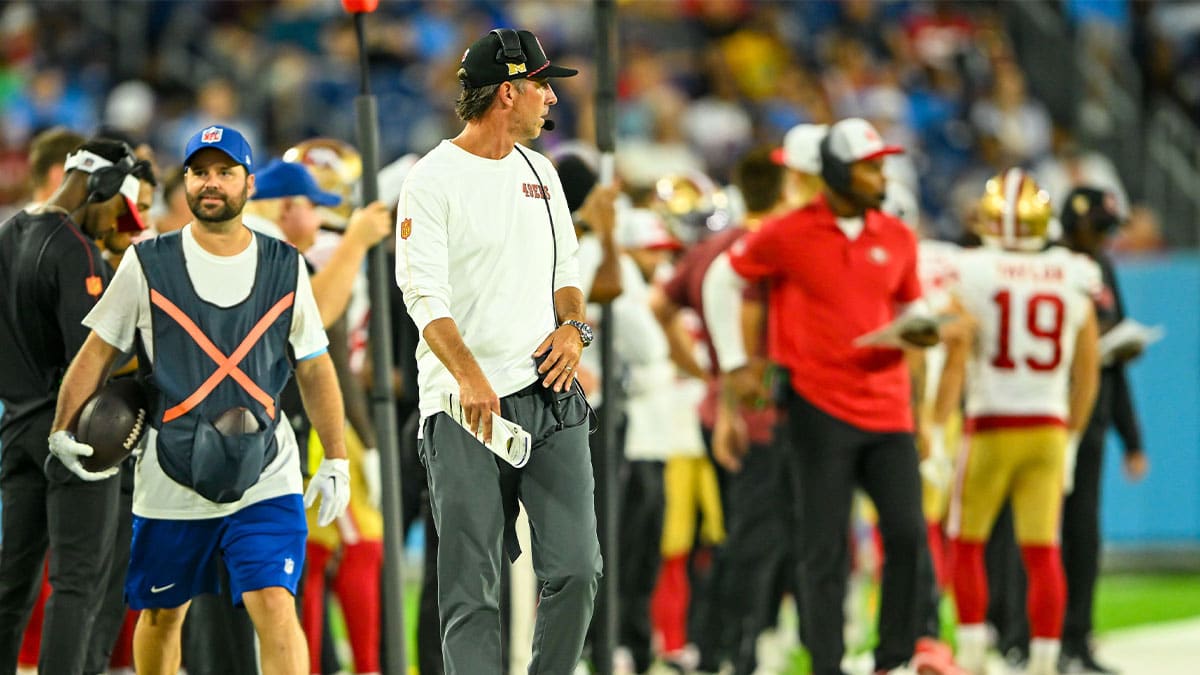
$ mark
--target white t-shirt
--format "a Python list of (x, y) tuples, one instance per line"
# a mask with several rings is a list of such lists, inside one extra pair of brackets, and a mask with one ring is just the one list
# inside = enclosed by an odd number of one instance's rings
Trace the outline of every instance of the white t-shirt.
[[(442, 392), (459, 393), (457, 382), (426, 343), (422, 331), (434, 319), (452, 317), (463, 339), (499, 397), (514, 393), (537, 380), (532, 353), (556, 325), (551, 302), (553, 271), (553, 290), (580, 286), (577, 256), (578, 244), (557, 172), (546, 157), (521, 146), (497, 161), (469, 153), (447, 139), (422, 158), (407, 175), (398, 207), (396, 279), (421, 338), (416, 351), (421, 417), (439, 412)], [(553, 217), (554, 240), (543, 196), (547, 193)], [(522, 151), (537, 170), (537, 178), (522, 156)]]
[(1067, 420), (1070, 371), (1078, 332), (1084, 324), (1092, 296), (1099, 291), (1100, 273), (1094, 261), (1057, 246), (1040, 253), (1020, 253), (984, 248), (963, 251), (955, 258), (958, 268), (954, 290), (968, 312), (979, 322), (975, 350), (968, 367), (966, 410), (967, 416), (1048, 417)]
[[(956, 258), (963, 249), (957, 245), (949, 242), (927, 239), (921, 239), (918, 243), (918, 272), (924, 299), (931, 311), (937, 314), (947, 311), (951, 303), (951, 293), (957, 273)], [(945, 366), (946, 349), (944, 344), (940, 343), (924, 350), (926, 376), (924, 393), (925, 403), (932, 405), (936, 398), (940, 378)]]
[[(156, 430), (148, 429), (145, 449), (137, 463), (133, 508), (134, 515), (149, 518), (183, 520), (213, 518), (229, 515), (253, 503), (302, 491), (302, 482), (297, 455), (297, 443), (290, 425), (282, 416), (276, 427), (277, 456), (239, 501), (226, 504), (212, 502), (168, 477), (158, 465), (156, 449)], [(151, 361), (155, 360), (148, 287), (135, 248), (130, 247), (106, 292), (82, 322), (107, 343), (124, 352), (133, 350), (135, 330), (140, 332), (143, 344)], [(249, 295), (255, 276), (257, 257), (257, 238), (251, 238), (250, 246), (236, 255), (224, 257), (208, 253), (194, 240), (190, 224), (181, 231), (186, 268), (196, 292), (202, 299), (221, 307), (229, 307), (241, 302)], [(289, 342), (300, 361), (326, 352), (327, 340), (303, 262), (297, 257), (297, 283)]]

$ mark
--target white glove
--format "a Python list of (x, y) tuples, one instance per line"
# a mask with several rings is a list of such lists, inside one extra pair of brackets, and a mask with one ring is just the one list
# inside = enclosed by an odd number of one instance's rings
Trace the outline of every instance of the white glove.
[(944, 491), (950, 486), (954, 470), (953, 463), (946, 451), (944, 427), (930, 427), (929, 432), (929, 455), (921, 461), (919, 467), (922, 477), (934, 487)]
[(367, 499), (370, 505), (377, 509), (381, 508), (382, 493), (380, 460), (380, 452), (375, 448), (369, 448), (364, 451), (362, 466), (362, 471), (367, 490)]
[(312, 507), (319, 495), (321, 499), (318, 515), (318, 523), (321, 527), (328, 525), (344, 513), (350, 501), (349, 460), (344, 458), (336, 459), (324, 458), (316, 473), (311, 480), (304, 498), (305, 509)]
[(1073, 492), (1078, 448), (1080, 441), (1080, 433), (1073, 432), (1068, 435), (1064, 464), (1063, 493), (1065, 497)]
[(60, 430), (50, 435), (48, 439), (49, 450), (65, 467), (82, 480), (91, 482), (107, 479), (117, 474), (120, 469), (119, 465), (97, 472), (88, 471), (81, 464), (80, 457), (90, 457), (94, 452), (92, 446), (77, 441), (71, 432), (64, 430)]

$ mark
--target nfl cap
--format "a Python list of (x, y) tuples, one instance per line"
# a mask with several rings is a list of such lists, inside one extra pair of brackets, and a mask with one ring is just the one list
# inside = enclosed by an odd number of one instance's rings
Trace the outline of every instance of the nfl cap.
[(1116, 197), (1112, 192), (1089, 187), (1077, 187), (1070, 192), (1065, 200), (1059, 219), (1065, 232), (1073, 232), (1078, 226), (1080, 219), (1086, 218), (1096, 232), (1106, 233), (1116, 228), (1122, 221)]
[[(571, 77), (577, 74), (577, 70), (551, 64), (537, 38), (528, 30), (499, 29), (489, 33), (476, 41), (464, 53), (459, 74), (467, 88), (477, 88), (518, 79), (533, 78)], [(504, 46), (498, 33), (514, 34), (519, 38), (520, 55), (506, 56)]]
[(213, 125), (199, 131), (191, 137), (187, 143), (182, 164), (186, 167), (190, 160), (198, 151), (210, 147), (219, 149), (236, 162), (245, 167), (248, 173), (253, 173), (253, 163), (251, 147), (242, 134), (233, 128), (219, 125)]
[[(131, 173), (125, 176), (118, 193), (123, 197), (127, 207), (127, 214), (117, 217), (117, 231), (122, 232), (141, 232), (147, 228), (137, 207), (137, 203), (140, 189), (140, 180)], [(64, 171), (76, 170), (90, 174), (99, 169), (106, 167), (115, 166), (113, 162), (85, 149), (81, 149), (68, 155), (64, 163)]]
[(808, 174), (818, 175), (821, 171), (820, 144), (828, 132), (828, 125), (808, 124), (800, 124), (793, 127), (785, 134), (782, 146), (774, 150), (771, 155), (772, 161), (779, 165)]
[(859, 118), (848, 118), (835, 123), (829, 130), (828, 148), (835, 158), (847, 165), (856, 162), (876, 159), (887, 155), (904, 153), (903, 147), (885, 144), (877, 130), (866, 120)]
[(305, 165), (277, 160), (273, 160), (255, 174), (255, 191), (251, 199), (260, 200), (302, 196), (308, 198), (314, 205), (330, 207), (340, 205), (342, 199), (341, 195), (320, 189), (314, 177)]

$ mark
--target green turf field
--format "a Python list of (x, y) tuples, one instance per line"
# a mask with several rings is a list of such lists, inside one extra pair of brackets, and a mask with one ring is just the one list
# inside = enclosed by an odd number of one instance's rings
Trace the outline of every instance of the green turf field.
[[(1102, 576), (1098, 584), (1095, 606), (1095, 630), (1098, 635), (1121, 629), (1200, 617), (1200, 574), (1177, 573), (1173, 574), (1148, 574), (1124, 573)], [(793, 668), (785, 675), (808, 675), (807, 656), (799, 652), (793, 659)], [(954, 616), (951, 604), (948, 600), (941, 609), (944, 624), (953, 621)], [(952, 627), (944, 625), (943, 636), (952, 643)], [(870, 649), (873, 642), (873, 637), (856, 648), (861, 651)]]
[(1096, 602), (1095, 627), (1098, 634), (1122, 628), (1200, 616), (1200, 574), (1119, 574), (1102, 577), (1099, 583)]
[[(1200, 617), (1200, 574), (1146, 574), (1124, 573), (1103, 576), (1099, 582), (1095, 607), (1096, 613), (1095, 625), (1097, 634), (1132, 627), (1196, 617)], [(420, 585), (410, 581), (406, 586), (406, 617), (405, 628), (408, 635), (408, 656), (415, 675), (415, 636)], [(800, 651), (794, 655), (792, 669), (784, 675), (808, 675), (807, 656)], [(861, 643), (852, 648), (856, 651), (870, 650), (874, 635), (867, 634)], [(339, 643), (344, 641), (344, 629), (339, 615), (334, 624)], [(943, 620), (948, 622), (953, 620), (953, 611), (948, 600), (943, 607)], [(868, 599), (863, 599), (866, 606), (874, 604)], [(948, 638), (953, 633), (950, 629), (944, 632)], [(343, 643), (343, 654), (348, 652)]]

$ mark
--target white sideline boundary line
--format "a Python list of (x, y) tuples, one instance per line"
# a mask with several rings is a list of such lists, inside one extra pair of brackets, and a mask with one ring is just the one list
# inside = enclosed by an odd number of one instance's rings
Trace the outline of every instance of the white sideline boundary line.
[(1124, 675), (1193, 675), (1200, 672), (1200, 617), (1184, 620), (1124, 629), (1105, 633), (1096, 639), (1097, 660), (1118, 670)]

